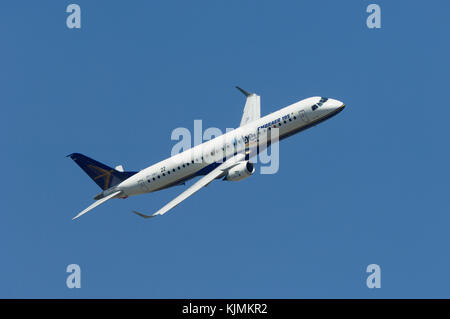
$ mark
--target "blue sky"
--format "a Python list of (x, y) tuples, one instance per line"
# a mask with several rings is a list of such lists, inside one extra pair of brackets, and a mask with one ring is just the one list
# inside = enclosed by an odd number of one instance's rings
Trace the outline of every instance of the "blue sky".
[[(450, 276), (448, 186), (449, 175), (448, 122), (449, 26), (449, 1), (74, 1), (82, 7), (82, 29), (70, 31), (65, 25), (67, 1), (41, 1), (2, 1), (0, 5), (0, 102), (2, 113), (0, 117), (2, 220), (0, 224), (0, 297), (117, 298), (338, 298), (450, 297)], [(331, 120), (280, 143), (280, 171), (274, 175), (256, 175), (237, 183), (215, 182), (163, 217), (145, 221), (129, 213), (134, 209), (152, 213), (182, 191), (182, 187), (104, 204), (76, 221), (70, 219), (89, 204), (100, 189), (65, 155), (74, 152), (83, 153), (111, 166), (121, 164), (128, 170), (139, 170), (168, 157), (175, 142), (169, 139), (174, 127), (193, 128), (194, 119), (203, 119), (203, 127), (228, 128), (239, 124), (245, 98), (234, 89), (235, 84), (261, 95), (263, 115), (310, 96), (328, 96), (346, 102), (346, 109)], [(366, 27), (366, 6), (373, 2), (381, 6), (382, 29), (372, 31)], [(81, 265), (82, 289), (66, 288), (66, 266), (73, 263)], [(382, 289), (366, 288), (366, 266), (375, 263), (381, 266)]]

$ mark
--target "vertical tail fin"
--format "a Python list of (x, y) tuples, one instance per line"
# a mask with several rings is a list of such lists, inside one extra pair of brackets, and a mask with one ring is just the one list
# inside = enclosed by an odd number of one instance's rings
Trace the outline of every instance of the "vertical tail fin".
[(68, 155), (86, 174), (103, 190), (108, 189), (120, 183), (124, 180), (137, 173), (138, 172), (121, 172), (97, 161), (79, 153), (73, 153)]

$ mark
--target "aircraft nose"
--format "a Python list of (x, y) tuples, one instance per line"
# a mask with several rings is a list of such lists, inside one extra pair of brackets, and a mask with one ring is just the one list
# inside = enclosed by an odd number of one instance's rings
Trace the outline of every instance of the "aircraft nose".
[(345, 104), (342, 102), (338, 100), (333, 99), (329, 99), (328, 104), (328, 108), (330, 108), (332, 110), (344, 109), (345, 108)]

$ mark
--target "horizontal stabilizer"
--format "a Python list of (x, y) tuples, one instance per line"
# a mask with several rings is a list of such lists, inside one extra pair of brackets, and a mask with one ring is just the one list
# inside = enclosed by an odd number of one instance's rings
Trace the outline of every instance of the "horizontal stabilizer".
[(94, 208), (105, 202), (110, 199), (120, 194), (123, 191), (117, 191), (97, 201), (92, 204), (87, 208), (74, 217), (72, 220), (74, 220), (78, 218)]

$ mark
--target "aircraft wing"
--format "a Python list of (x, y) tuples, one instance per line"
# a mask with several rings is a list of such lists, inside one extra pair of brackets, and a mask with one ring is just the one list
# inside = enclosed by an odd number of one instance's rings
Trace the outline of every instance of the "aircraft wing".
[(243, 126), (247, 124), (260, 118), (260, 96), (254, 93), (250, 93), (240, 88), (241, 87), (236, 87), (237, 89), (243, 93), (246, 97), (246, 103), (245, 103), (243, 115), (241, 121), (240, 126)]
[(92, 209), (103, 203), (121, 193), (121, 191), (117, 191), (103, 198), (98, 200), (92, 204), (87, 208), (81, 212), (72, 219), (73, 220), (78, 218)]
[(182, 193), (164, 206), (159, 210), (155, 213), (151, 215), (148, 215), (135, 211), (132, 212), (144, 218), (149, 218), (164, 214), (198, 191), (202, 188), (206, 186), (214, 180), (222, 175), (226, 174), (227, 170), (228, 170), (236, 165), (245, 158), (245, 154), (238, 154), (233, 157), (227, 160), (209, 173), (201, 178), (195, 183)]

